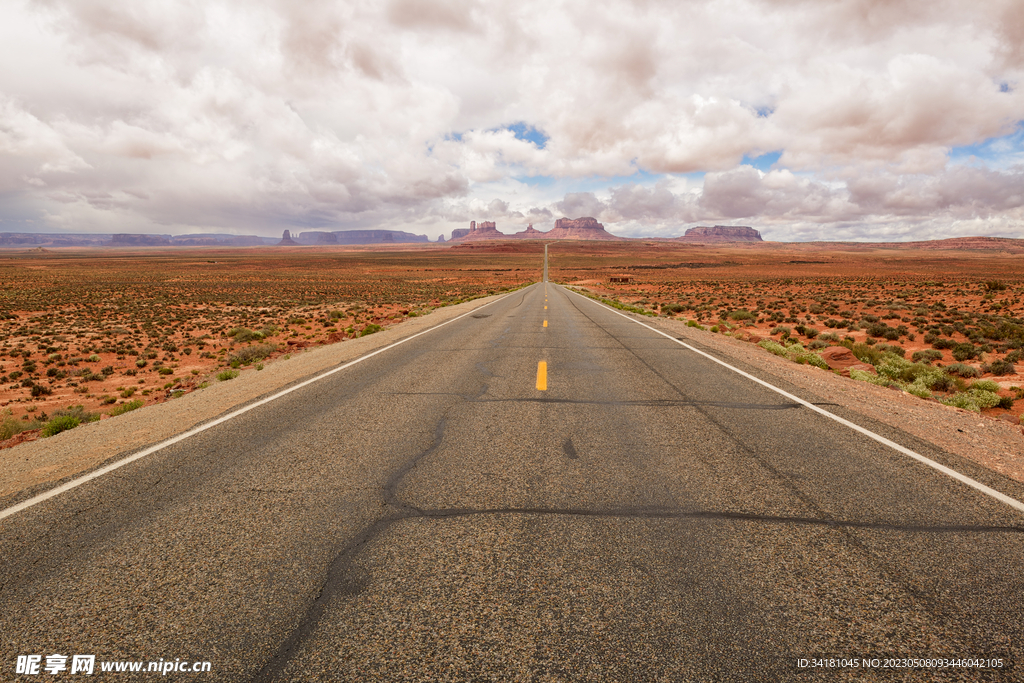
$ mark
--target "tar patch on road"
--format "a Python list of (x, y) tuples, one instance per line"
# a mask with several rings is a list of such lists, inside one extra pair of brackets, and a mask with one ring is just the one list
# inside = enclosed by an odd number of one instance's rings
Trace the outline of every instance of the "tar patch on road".
[(578, 459), (578, 454), (570, 438), (565, 441), (563, 445), (563, 450), (568, 458), (573, 459)]

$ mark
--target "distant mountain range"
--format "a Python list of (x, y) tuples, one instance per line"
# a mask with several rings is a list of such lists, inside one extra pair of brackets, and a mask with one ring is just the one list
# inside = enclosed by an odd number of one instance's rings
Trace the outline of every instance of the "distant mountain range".
[[(390, 244), (426, 244), (431, 240), (425, 235), (396, 230), (345, 230), (341, 231), (309, 231), (296, 234), (285, 233), (282, 237), (201, 233), (181, 235), (157, 234), (22, 233), (18, 232), (0, 233), (0, 248), (53, 247), (179, 247), (306, 246)], [(456, 245), (467, 242), (535, 239), (550, 240), (651, 241), (713, 244), (728, 243), (759, 248), (783, 243), (764, 242), (758, 230), (745, 226), (701, 226), (690, 228), (681, 236), (673, 238), (625, 238), (608, 233), (602, 224), (590, 216), (576, 219), (561, 218), (557, 220), (553, 229), (545, 232), (534, 229), (532, 225), (517, 233), (507, 234), (498, 231), (494, 222), (471, 222), (469, 229), (454, 229), (449, 243)], [(1024, 253), (1024, 240), (1020, 239), (975, 236), (911, 242), (799, 242), (806, 248), (820, 248), (840, 244), (853, 248), (969, 250), (1001, 250), (1013, 253)], [(442, 235), (436, 242), (445, 243)]]
[[(182, 235), (117, 233), (112, 234), (70, 233), (10, 233), (0, 233), (0, 247), (164, 247), (187, 246), (269, 246), (282, 244), (282, 237), (200, 233)], [(347, 231), (322, 232), (314, 231), (289, 236), (287, 244), (308, 245), (347, 245), (389, 243), (425, 243), (429, 241), (428, 236), (393, 230), (351, 230)]]

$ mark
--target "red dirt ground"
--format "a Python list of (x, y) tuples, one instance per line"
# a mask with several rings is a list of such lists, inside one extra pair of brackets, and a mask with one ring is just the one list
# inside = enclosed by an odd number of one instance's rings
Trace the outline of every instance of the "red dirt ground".
[[(87, 412), (102, 413), (133, 399), (156, 403), (214, 380), (243, 349), (271, 343), (276, 348), (262, 363), (303, 346), (335, 342), (360, 334), (369, 325), (391, 326), (438, 306), (519, 286), (540, 279), (544, 241), (374, 247), (265, 247), (222, 249), (69, 249), (0, 251), (0, 405), (8, 426), (32, 427), (66, 406), (82, 405)], [(707, 245), (666, 242), (550, 242), (550, 277), (652, 313), (694, 320), (748, 340), (772, 336), (773, 328), (803, 326), (860, 342), (869, 339), (869, 316), (899, 332), (897, 339), (877, 341), (904, 348), (907, 358), (941, 339), (974, 343), (983, 352), (967, 362), (980, 370), (1014, 352), (1024, 336), (1024, 240), (953, 249), (924, 245), (781, 244)], [(1009, 386), (1024, 386), (1024, 374), (988, 376), (1006, 387), (1000, 395), (1017, 397)], [(1016, 400), (1011, 409), (986, 409), (987, 414), (1021, 416), (1024, 400)], [(246, 330), (266, 332), (265, 338), (240, 341)], [(949, 348), (935, 364), (954, 363)], [(612, 275), (630, 281), (611, 283)]]

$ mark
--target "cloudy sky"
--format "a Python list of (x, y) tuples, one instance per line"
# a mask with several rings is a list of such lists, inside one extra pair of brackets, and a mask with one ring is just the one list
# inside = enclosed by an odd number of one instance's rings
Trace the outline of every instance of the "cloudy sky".
[(0, 231), (28, 231), (280, 234), (281, 230), (400, 229), (436, 236), (474, 220), (494, 220), (508, 234), (532, 224), (546, 231), (557, 217), (595, 216), (619, 236), (673, 236), (696, 224), (751, 225), (773, 240), (847, 239), (904, 240), (973, 235), (1024, 237), (1024, 9), (1021, 0), (562, 0), (131, 0), (0, 0)]

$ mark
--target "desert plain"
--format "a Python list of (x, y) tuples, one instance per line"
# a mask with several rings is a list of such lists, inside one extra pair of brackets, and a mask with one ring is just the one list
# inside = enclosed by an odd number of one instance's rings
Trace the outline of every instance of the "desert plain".
[[(0, 251), (0, 403), (3, 447), (46, 436), (60, 417), (66, 427), (167, 401), (220, 381), (240, 381), (276, 359), (315, 345), (340, 343), (465, 300), (510, 290), (541, 279), (544, 241), (347, 247), (9, 249)], [(694, 244), (662, 240), (618, 242), (549, 242), (549, 278), (632, 312), (691, 321), (690, 325), (755, 344), (770, 353), (950, 405), (949, 410), (969, 410), (1019, 424), (1024, 401), (1024, 240), (972, 239), (903, 244), (813, 243)]]

